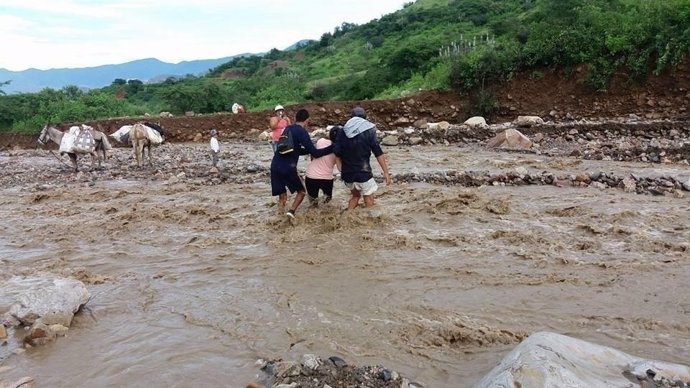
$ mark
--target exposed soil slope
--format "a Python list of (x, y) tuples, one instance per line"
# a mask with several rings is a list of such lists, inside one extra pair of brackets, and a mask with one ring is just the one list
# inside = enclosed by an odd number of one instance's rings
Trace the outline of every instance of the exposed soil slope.
[[(568, 75), (562, 72), (547, 70), (522, 75), (501, 86), (495, 93), (499, 109), (490, 120), (494, 122), (511, 121), (519, 115), (536, 115), (558, 119), (585, 117), (614, 117), (633, 113), (651, 119), (666, 118), (683, 119), (690, 118), (690, 62), (686, 61), (675, 69), (659, 76), (651, 76), (641, 85), (632, 85), (624, 74), (617, 74), (607, 93), (595, 92), (583, 83), (584, 67), (578, 68)], [(361, 105), (368, 111), (370, 118), (382, 129), (407, 126), (418, 119), (459, 123), (474, 114), (472, 98), (454, 93), (426, 92), (412, 96), (394, 100), (351, 102), (329, 102), (309, 103), (286, 107), (291, 116), (300, 108), (306, 108), (312, 113), (311, 124), (316, 127), (342, 123), (347, 120), (350, 110), (356, 105)], [(159, 120), (167, 130), (168, 140), (175, 142), (200, 140), (199, 134), (206, 134), (211, 127), (221, 131), (221, 138), (256, 138), (257, 132), (267, 129), (270, 111), (236, 115), (224, 114), (163, 118), (151, 117), (146, 120)], [(19, 146), (30, 148), (35, 146), (35, 136), (7, 134), (0, 134), (0, 148)], [(110, 133), (123, 125), (132, 123), (142, 118), (119, 118), (89, 123)]]

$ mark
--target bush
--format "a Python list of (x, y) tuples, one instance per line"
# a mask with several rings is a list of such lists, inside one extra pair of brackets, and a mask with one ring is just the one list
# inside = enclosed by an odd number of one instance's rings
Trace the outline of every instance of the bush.
[(489, 117), (495, 113), (498, 109), (499, 105), (495, 97), (494, 93), (487, 90), (483, 89), (478, 92), (471, 105), (473, 113), (471, 114), (485, 117)]

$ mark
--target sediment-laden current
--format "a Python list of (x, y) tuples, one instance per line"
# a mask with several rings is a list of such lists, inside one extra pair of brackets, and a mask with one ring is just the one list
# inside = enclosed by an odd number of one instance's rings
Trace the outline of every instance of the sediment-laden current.
[(302, 354), (336, 355), (356, 364), (381, 364), (429, 387), (471, 386), (496, 365), (506, 353), (531, 332), (546, 330), (573, 336), (644, 357), (682, 363), (690, 359), (690, 200), (682, 189), (666, 195), (645, 195), (617, 188), (563, 185), (489, 185), (478, 187), (425, 182), (424, 175), (447, 171), (551, 173), (566, 176), (604, 172), (624, 177), (672, 177), (682, 183), (690, 178), (688, 165), (581, 160), (532, 154), (489, 152), (478, 147), (428, 146), (386, 149), (393, 176), (420, 176), (379, 189), (376, 207), (342, 214), (348, 193), (338, 181), (333, 202), (314, 209), (302, 204), (294, 227), (277, 210), (268, 181), (269, 148), (262, 144), (223, 144), (219, 174), (212, 174), (204, 145), (172, 144), (154, 150), (156, 168), (131, 168), (131, 149), (117, 149), (104, 170), (73, 174), (45, 151), (0, 152), (2, 190), (0, 205), (0, 281), (16, 276), (47, 273), (76, 278), (86, 283), (93, 297), (75, 319), (67, 337), (20, 354), (0, 349), (0, 381), (32, 375), (40, 386), (146, 387), (151, 386), (243, 386), (255, 377), (257, 358), (299, 359)]

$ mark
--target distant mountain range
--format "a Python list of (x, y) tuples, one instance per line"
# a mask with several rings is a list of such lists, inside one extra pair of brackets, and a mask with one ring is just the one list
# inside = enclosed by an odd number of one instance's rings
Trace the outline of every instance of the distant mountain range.
[[(22, 71), (10, 71), (0, 67), (0, 82), (11, 81), (8, 85), (3, 86), (2, 90), (8, 94), (37, 92), (45, 88), (61, 89), (66, 86), (73, 85), (88, 89), (105, 87), (109, 85), (116, 79), (138, 79), (144, 82), (161, 82), (171, 76), (200, 75), (239, 56), (264, 55), (246, 53), (217, 59), (185, 61), (176, 64), (163, 62), (154, 58), (143, 59), (119, 64), (104, 65), (95, 67), (54, 69), (45, 70), (29, 69)], [(302, 40), (288, 47), (284, 51), (293, 50), (306, 44), (309, 40)]]
[[(110, 85), (117, 78), (126, 79), (138, 79), (145, 82), (161, 76), (183, 76), (188, 74), (199, 75), (231, 60), (234, 56), (216, 59), (186, 61), (175, 64), (163, 62), (154, 58), (142, 59), (121, 64), (105, 65), (95, 67), (54, 69), (46, 70), (30, 69), (16, 72), (0, 68), (0, 82), (11, 80), (10, 84), (3, 86), (2, 90), (7, 93), (37, 92), (45, 88), (59, 89), (69, 85), (75, 85), (81, 88), (99, 88)], [(240, 56), (250, 54), (240, 54)]]

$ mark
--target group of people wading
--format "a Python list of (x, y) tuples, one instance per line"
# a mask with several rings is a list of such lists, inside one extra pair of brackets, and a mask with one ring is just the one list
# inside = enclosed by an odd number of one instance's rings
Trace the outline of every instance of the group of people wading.
[[(311, 205), (316, 206), (319, 201), (319, 192), (324, 192), (324, 203), (331, 201), (333, 190), (333, 168), (337, 166), (346, 187), (351, 191), (347, 209), (352, 210), (358, 206), (359, 201), (363, 196), (365, 206), (369, 207), (374, 205), (374, 194), (379, 187), (373, 177), (370, 161), (372, 152), (381, 167), (386, 185), (391, 183), (388, 167), (382, 150), (377, 140), (375, 124), (367, 120), (367, 115), (363, 108), (357, 107), (352, 110), (351, 116), (344, 126), (335, 126), (330, 129), (328, 138), (319, 139), (314, 146), (306, 129), (309, 124), (309, 112), (302, 108), (295, 113), (295, 122), (291, 123), (282, 106), (278, 105), (274, 109), (275, 114), (270, 120), (273, 156), (270, 168), (272, 195), (278, 197), (279, 210), (284, 213), (288, 198), (288, 191), (296, 196), (285, 214), (292, 221), (299, 206), (307, 195)], [(307, 169), (304, 184), (297, 170), (298, 162), (301, 155), (312, 155)]]

